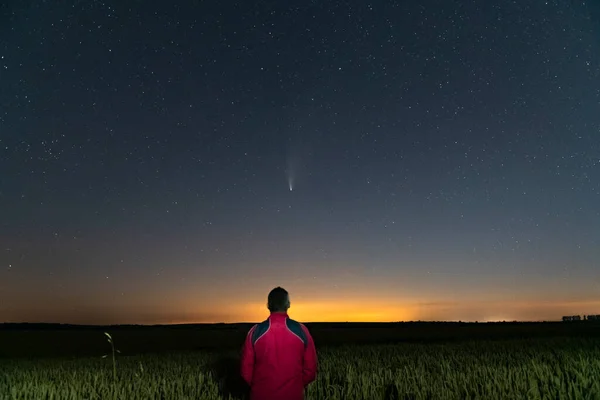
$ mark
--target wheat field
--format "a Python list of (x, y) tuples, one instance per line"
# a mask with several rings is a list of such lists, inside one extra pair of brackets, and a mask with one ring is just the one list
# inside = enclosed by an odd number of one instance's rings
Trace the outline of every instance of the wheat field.
[[(397, 399), (600, 399), (600, 340), (577, 338), (493, 341), (470, 341), (459, 343), (431, 344), (401, 344), (327, 347), (319, 349), (319, 367), (318, 378), (306, 391), (306, 399), (351, 399), (362, 400)], [(153, 355), (121, 356), (115, 352), (114, 360), (110, 349), (107, 357), (0, 360), (0, 399), (24, 399), (132, 399), (244, 399), (246, 388), (237, 373), (238, 354), (234, 351), (218, 352), (196, 352)], [(118, 349), (118, 336), (115, 340)]]

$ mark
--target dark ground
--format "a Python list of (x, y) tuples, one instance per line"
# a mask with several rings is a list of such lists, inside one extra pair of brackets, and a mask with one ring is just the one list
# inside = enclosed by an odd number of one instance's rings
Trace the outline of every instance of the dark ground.
[[(0, 324), (0, 358), (102, 356), (109, 348), (103, 332), (110, 332), (122, 356), (146, 353), (181, 352), (205, 350), (239, 350), (252, 324), (241, 324), (179, 325), (165, 326), (113, 326), (107, 327), (48, 324)], [(317, 347), (350, 344), (367, 344), (405, 342), (429, 343), (468, 340), (484, 340), (527, 339), (573, 337), (600, 338), (600, 323), (590, 322), (496, 323), (458, 323), (411, 322), (407, 323), (320, 323), (306, 324), (313, 336)]]
[[(176, 325), (168, 326), (111, 326), (107, 327), (48, 324), (0, 324), (0, 366), (3, 359), (28, 358), (45, 358), (99, 357), (111, 351), (103, 332), (109, 332), (122, 356), (146, 353), (174, 353), (199, 351), (211, 353), (214, 357), (209, 367), (220, 387), (219, 393), (224, 397), (247, 398), (249, 388), (239, 374), (239, 351), (251, 324)], [(600, 322), (584, 322), (504, 323), (432, 323), (422, 322), (400, 323), (320, 323), (306, 324), (313, 336), (317, 347), (327, 346), (393, 343), (397, 342), (412, 343), (432, 343), (483, 340), (497, 340), (528, 339), (524, 342), (542, 343), (549, 340), (555, 343), (569, 343), (560, 338), (579, 338), (594, 339), (590, 343), (600, 340)], [(392, 387), (386, 398), (399, 398)]]

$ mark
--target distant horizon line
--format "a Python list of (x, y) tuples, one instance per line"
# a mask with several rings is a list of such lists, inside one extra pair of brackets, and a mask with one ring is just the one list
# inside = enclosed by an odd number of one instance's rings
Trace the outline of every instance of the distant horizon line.
[[(553, 319), (551, 320), (497, 320), (489, 321), (467, 320), (421, 320), (389, 321), (317, 321), (313, 322), (309, 321), (304, 321), (301, 323), (310, 324), (369, 324), (373, 325), (378, 324), (406, 324), (415, 323), (444, 324), (491, 324), (514, 323), (544, 323), (565, 322), (560, 319)], [(84, 327), (125, 327), (129, 326), (144, 327), (175, 326), (182, 326), (201, 325), (205, 326), (212, 325), (244, 325), (255, 324), (261, 321), (240, 321), (238, 322), (200, 322), (178, 323), (162, 323), (152, 324), (130, 323), (106, 324), (90, 324), (74, 323), (52, 322), (0, 322), (0, 326), (5, 325), (48, 325), (61, 326)], [(587, 322), (584, 319), (580, 322)], [(568, 321), (572, 323), (578, 321)]]

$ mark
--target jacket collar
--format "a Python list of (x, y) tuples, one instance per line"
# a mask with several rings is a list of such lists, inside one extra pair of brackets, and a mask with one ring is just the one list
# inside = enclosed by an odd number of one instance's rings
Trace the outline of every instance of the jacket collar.
[(287, 319), (288, 317), (288, 316), (287, 312), (271, 312), (269, 318), (272, 319), (280, 320), (281, 319)]

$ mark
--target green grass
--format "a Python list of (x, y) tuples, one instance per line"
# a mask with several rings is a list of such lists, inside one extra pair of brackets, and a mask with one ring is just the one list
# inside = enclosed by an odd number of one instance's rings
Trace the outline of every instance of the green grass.
[[(577, 338), (495, 341), (476, 341), (440, 344), (402, 344), (324, 347), (319, 349), (320, 366), (317, 381), (307, 389), (307, 399), (354, 399), (358, 400), (401, 399), (600, 399), (600, 340)], [(244, 388), (237, 374), (237, 351), (125, 356), (116, 356), (114, 363), (111, 357), (46, 359), (40, 360), (10, 359), (0, 360), (0, 399), (164, 399), (241, 399)], [(118, 346), (119, 337), (113, 333), (113, 338)]]

